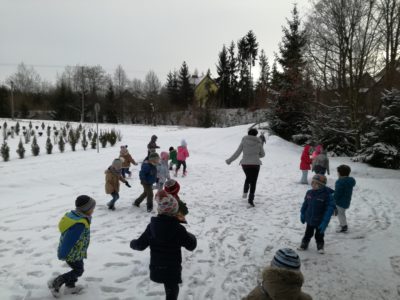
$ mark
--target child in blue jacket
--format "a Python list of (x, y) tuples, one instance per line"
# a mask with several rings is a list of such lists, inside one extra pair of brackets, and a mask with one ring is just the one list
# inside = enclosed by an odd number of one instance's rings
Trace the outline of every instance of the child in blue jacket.
[(139, 207), (141, 202), (147, 197), (147, 212), (152, 212), (153, 208), (153, 185), (157, 179), (157, 166), (159, 163), (160, 159), (159, 155), (155, 152), (149, 154), (148, 159), (144, 161), (141, 167), (139, 174), (140, 180), (144, 190), (142, 194), (134, 201), (133, 205)]
[(58, 258), (66, 262), (72, 269), (72, 270), (57, 277), (48, 282), (48, 286), (54, 297), (59, 297), (61, 285), (65, 284), (65, 293), (74, 294), (78, 294), (82, 291), (83, 287), (75, 284), (84, 271), (84, 264), (83, 259), (87, 259), (87, 251), (90, 241), (90, 230), (91, 218), (97, 201), (86, 195), (77, 196), (75, 203), (76, 209), (65, 214), (59, 222), (59, 228), (61, 235), (58, 250)]
[(337, 167), (338, 177), (339, 177), (335, 184), (334, 200), (336, 201), (336, 206), (340, 227), (336, 232), (343, 233), (348, 232), (348, 228), (346, 216), (346, 211), (350, 206), (352, 195), (353, 189), (356, 184), (355, 178), (349, 176), (351, 171), (350, 167), (346, 165), (341, 165)]
[(315, 231), (315, 236), (318, 252), (322, 254), (324, 253), (324, 233), (328, 225), (335, 208), (335, 204), (332, 193), (334, 191), (326, 186), (327, 180), (324, 175), (317, 174), (313, 176), (311, 185), (312, 189), (307, 191), (305, 197), (303, 204), (301, 208), (301, 212), (300, 219), (302, 224), (307, 223), (305, 234), (298, 250), (306, 250), (312, 237), (313, 237)]

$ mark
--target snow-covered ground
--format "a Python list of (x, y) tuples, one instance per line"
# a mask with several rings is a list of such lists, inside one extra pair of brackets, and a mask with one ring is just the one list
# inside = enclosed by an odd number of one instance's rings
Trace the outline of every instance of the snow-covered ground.
[[(18, 160), (15, 150), (18, 139), (11, 140), (11, 161), (0, 163), (0, 299), (52, 299), (45, 283), (49, 278), (68, 269), (56, 256), (59, 235), (57, 224), (64, 213), (73, 208), (76, 196), (83, 193), (93, 196), (98, 202), (93, 218), (91, 242), (85, 266), (85, 272), (80, 282), (87, 286), (86, 292), (79, 296), (65, 296), (64, 299), (164, 299), (163, 286), (149, 281), (149, 250), (139, 252), (129, 249), (130, 240), (139, 236), (145, 228), (151, 215), (146, 212), (144, 204), (140, 209), (132, 206), (132, 202), (141, 192), (138, 176), (138, 167), (133, 168), (132, 189), (122, 186), (116, 212), (110, 212), (105, 205), (109, 198), (104, 192), (104, 171), (118, 154), (120, 144), (127, 144), (133, 157), (141, 162), (146, 152), (146, 146), (152, 133), (158, 135), (158, 143), (165, 151), (170, 146), (177, 146), (183, 137), (187, 140), (190, 153), (187, 178), (178, 178), (181, 185), (181, 198), (187, 202), (189, 209), (187, 229), (198, 237), (198, 248), (193, 252), (183, 251), (183, 282), (179, 299), (189, 300), (224, 299), (239, 299), (247, 294), (256, 284), (262, 268), (269, 264), (276, 250), (282, 247), (297, 247), (305, 229), (299, 220), (299, 210), (305, 193), (308, 187), (297, 183), (300, 179), (299, 160), (302, 149), (271, 135), (265, 146), (266, 153), (259, 177), (254, 208), (248, 209), (245, 200), (241, 199), (243, 174), (237, 160), (229, 166), (224, 163), (237, 147), (248, 126), (217, 129), (129, 126), (116, 126), (123, 133), (123, 141), (115, 146), (101, 149), (99, 154), (94, 150), (71, 152), (68, 144), (66, 153), (60, 154), (56, 148), (53, 155), (46, 155), (43, 147), (39, 157), (32, 157), (28, 147), (26, 159)], [(352, 162), (346, 158), (332, 158), (328, 185), (333, 187), (337, 176), (335, 170), (339, 164), (348, 163), (357, 182), (348, 216), (350, 231), (347, 235), (334, 233), (338, 222), (334, 217), (326, 231), (326, 255), (317, 254), (313, 240), (308, 251), (300, 253), (305, 281), (304, 290), (318, 300), (331, 299), (345, 300), (350, 299), (400, 299), (400, 171), (370, 168), (366, 165)], [(46, 137), (42, 137), (38, 139), (43, 146)]]

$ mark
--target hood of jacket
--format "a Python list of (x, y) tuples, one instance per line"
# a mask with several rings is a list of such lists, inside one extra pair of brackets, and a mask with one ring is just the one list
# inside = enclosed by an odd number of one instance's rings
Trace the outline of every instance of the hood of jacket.
[(301, 292), (301, 288), (304, 281), (304, 277), (300, 271), (294, 271), (282, 268), (272, 267), (267, 267), (263, 273), (263, 286), (269, 295), (273, 300), (279, 300), (300, 299)]

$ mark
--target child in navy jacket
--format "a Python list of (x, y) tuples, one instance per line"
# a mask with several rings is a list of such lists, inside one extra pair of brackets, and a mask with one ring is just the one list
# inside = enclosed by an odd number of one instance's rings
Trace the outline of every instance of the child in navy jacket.
[(349, 176), (351, 171), (350, 167), (346, 165), (341, 165), (337, 167), (338, 176), (339, 177), (335, 184), (335, 188), (334, 197), (336, 203), (336, 207), (339, 221), (340, 223), (340, 228), (336, 231), (342, 233), (347, 232), (348, 228), (346, 216), (346, 211), (350, 206), (352, 196), (352, 192), (356, 182), (354, 178)]
[(134, 201), (133, 205), (139, 207), (141, 202), (147, 197), (147, 211), (150, 212), (153, 210), (153, 185), (157, 179), (157, 167), (156, 167), (159, 163), (160, 159), (159, 155), (155, 152), (149, 154), (148, 160), (145, 160), (142, 165), (139, 173), (139, 177), (144, 190), (142, 194)]
[(139, 238), (131, 241), (130, 246), (132, 249), (142, 251), (150, 246), (150, 279), (155, 282), (164, 284), (166, 295), (166, 299), (173, 300), (178, 299), (179, 289), (179, 283), (182, 283), (181, 273), (182, 269), (181, 262), (182, 264), (181, 246), (192, 252), (197, 247), (197, 241), (194, 235), (190, 233), (181, 225), (176, 217), (179, 207), (177, 200), (173, 197), (164, 191), (159, 191), (156, 196), (158, 204), (158, 217), (152, 217), (149, 225)]
[(324, 253), (324, 233), (328, 225), (335, 208), (335, 204), (332, 193), (334, 191), (326, 186), (327, 180), (324, 175), (317, 174), (313, 176), (311, 185), (312, 189), (307, 191), (305, 197), (303, 204), (301, 208), (301, 212), (300, 219), (302, 224), (307, 223), (305, 234), (298, 250), (306, 250), (312, 237), (314, 236), (314, 231), (318, 252), (322, 254)]

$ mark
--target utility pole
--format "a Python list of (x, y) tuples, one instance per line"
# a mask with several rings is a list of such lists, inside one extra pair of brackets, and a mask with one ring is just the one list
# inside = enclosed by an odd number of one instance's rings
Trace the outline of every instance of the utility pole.
[(13, 100), (14, 96), (13, 98), (14, 82), (12, 81), (10, 81), (11, 89), (11, 119), (14, 120), (14, 98)]
[(85, 67), (81, 66), (81, 73), (82, 89), (82, 100), (81, 98), (82, 102), (81, 115), (81, 123), (85, 122), (84, 121), (84, 96), (85, 86), (84, 81), (85, 79), (84, 74), (85, 76), (84, 72), (84, 68)]

